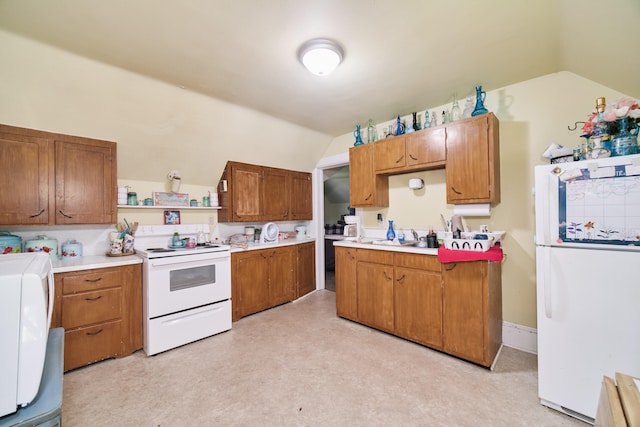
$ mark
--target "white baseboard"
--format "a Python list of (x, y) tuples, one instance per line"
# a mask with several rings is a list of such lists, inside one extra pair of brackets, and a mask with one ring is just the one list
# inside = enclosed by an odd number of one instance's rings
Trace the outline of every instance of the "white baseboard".
[(530, 353), (537, 354), (537, 329), (532, 328), (504, 321), (503, 322), (503, 335), (502, 340), (504, 345)]

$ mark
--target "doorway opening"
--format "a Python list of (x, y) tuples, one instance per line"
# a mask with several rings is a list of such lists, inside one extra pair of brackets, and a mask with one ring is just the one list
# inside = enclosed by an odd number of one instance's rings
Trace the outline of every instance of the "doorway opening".
[(337, 167), (323, 170), (324, 194), (324, 210), (323, 214), (324, 234), (324, 255), (325, 289), (335, 292), (335, 252), (333, 244), (335, 241), (343, 239), (344, 219), (344, 215), (353, 215), (353, 211), (349, 208), (349, 165)]

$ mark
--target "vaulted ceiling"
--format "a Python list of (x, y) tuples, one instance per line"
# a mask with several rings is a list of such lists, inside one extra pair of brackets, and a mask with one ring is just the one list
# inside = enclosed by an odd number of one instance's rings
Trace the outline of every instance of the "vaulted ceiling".
[[(189, 90), (247, 107), (334, 136), (352, 131), (357, 123), (365, 126), (369, 117), (378, 122), (452, 101), (455, 92), (461, 98), (471, 95), (477, 83), (490, 90), (555, 72), (570, 71), (633, 97), (640, 98), (640, 42), (637, 28), (640, 23), (640, 0), (445, 0), (185, 0), (160, 2), (156, 0), (0, 0), (0, 28), (82, 55)], [(302, 42), (318, 36), (337, 40), (345, 49), (344, 61), (333, 74), (321, 78), (308, 73), (298, 61), (296, 53)]]

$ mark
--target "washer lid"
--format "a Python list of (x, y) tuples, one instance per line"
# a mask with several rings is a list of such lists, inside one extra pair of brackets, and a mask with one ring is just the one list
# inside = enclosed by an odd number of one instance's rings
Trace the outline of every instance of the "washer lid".
[(274, 223), (266, 223), (263, 227), (261, 233), (261, 243), (274, 243), (278, 241), (279, 227)]

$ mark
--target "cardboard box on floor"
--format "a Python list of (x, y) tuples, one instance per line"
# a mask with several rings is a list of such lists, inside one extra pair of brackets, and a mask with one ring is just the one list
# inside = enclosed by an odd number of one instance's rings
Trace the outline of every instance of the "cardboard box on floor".
[(628, 426), (631, 427), (640, 427), (640, 378), (636, 378), (622, 373), (616, 373), (616, 379), (618, 391)]
[(636, 378), (625, 374), (616, 373), (617, 386), (613, 379), (604, 376), (602, 386), (595, 422), (595, 427), (640, 427), (640, 378)]

